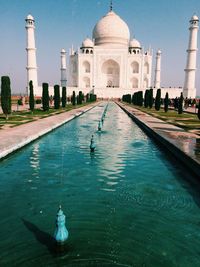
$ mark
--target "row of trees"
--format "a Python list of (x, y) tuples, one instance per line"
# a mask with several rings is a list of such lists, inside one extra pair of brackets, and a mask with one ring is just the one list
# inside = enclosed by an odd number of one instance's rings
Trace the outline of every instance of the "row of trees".
[[(145, 91), (144, 98), (143, 97), (143, 92), (141, 91), (139, 91), (135, 93), (131, 96), (131, 94), (123, 95), (122, 100), (122, 101), (126, 102), (130, 104), (136, 105), (141, 107), (143, 106), (146, 108), (150, 108), (150, 109), (154, 106), (157, 111), (159, 111), (162, 103), (164, 106), (164, 111), (168, 113), (170, 100), (167, 92), (164, 99), (161, 99), (161, 89), (157, 89), (157, 91), (155, 99), (153, 97), (153, 89), (148, 89)], [(182, 114), (183, 112), (183, 94), (182, 92), (178, 100), (178, 114)]]
[[(62, 96), (60, 99), (60, 87), (59, 85), (55, 85), (54, 88), (54, 107), (55, 109), (59, 109), (60, 107), (61, 102), (64, 109), (66, 106), (67, 101), (66, 92), (66, 87), (62, 87)], [(50, 97), (49, 96), (49, 87), (48, 83), (43, 83), (42, 86), (42, 103), (43, 111), (48, 111), (50, 107), (49, 104)], [(29, 84), (29, 106), (32, 113), (35, 107), (35, 103), (33, 87), (32, 81), (30, 81)]]
[[(8, 119), (8, 115), (11, 114), (11, 87), (10, 78), (7, 76), (2, 76), (1, 79), (1, 105), (4, 115), (5, 113), (6, 119)], [(60, 86), (55, 84), (54, 89), (54, 107), (55, 109), (59, 109), (62, 104), (63, 109), (64, 108), (66, 107), (67, 101), (66, 87), (62, 87), (62, 95), (60, 98)], [(48, 83), (43, 83), (42, 86), (42, 105), (43, 111), (48, 111), (50, 107), (49, 104), (50, 99), (49, 94), (49, 87)], [(29, 84), (29, 107), (32, 112), (34, 111), (35, 107), (34, 90), (32, 81), (30, 81)], [(73, 96), (72, 94), (71, 101), (73, 105), (77, 105), (76, 104), (80, 105), (85, 101), (85, 97), (81, 90), (77, 96), (76, 97), (75, 91), (73, 91)], [(96, 95), (92, 94), (87, 94), (86, 97), (86, 102), (91, 102), (96, 101)]]
[[(60, 108), (60, 104), (62, 104), (62, 108), (65, 108), (67, 103), (67, 100), (66, 87), (62, 87), (62, 97), (60, 97), (60, 89), (59, 85), (55, 85), (54, 88), (54, 107), (55, 109), (59, 109)], [(47, 83), (43, 83), (42, 88), (43, 86), (42, 95), (42, 106), (44, 111), (50, 110), (49, 109), (49, 87)], [(74, 90), (71, 99), (72, 106), (73, 105), (80, 105), (85, 101), (85, 97), (81, 90), (78, 94), (77, 97), (75, 92)], [(91, 102), (96, 101), (96, 95), (92, 94), (88, 94), (86, 97), (86, 102)], [(32, 81), (30, 81), (30, 90), (29, 103), (33, 103), (34, 101), (32, 90)], [(30, 108), (32, 111), (32, 107), (30, 104)]]
[(97, 96), (94, 94), (87, 94), (85, 98), (84, 93), (83, 95), (82, 91), (79, 91), (78, 95), (77, 96), (74, 90), (71, 98), (71, 101), (72, 105), (81, 105), (84, 101), (87, 102), (93, 102), (97, 100)]

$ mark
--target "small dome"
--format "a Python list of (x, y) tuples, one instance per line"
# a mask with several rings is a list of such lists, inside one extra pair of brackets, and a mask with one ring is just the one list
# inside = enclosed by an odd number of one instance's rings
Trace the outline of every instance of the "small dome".
[(141, 45), (139, 41), (135, 39), (134, 39), (130, 41), (129, 46), (129, 47), (134, 48), (141, 48)]
[(87, 38), (83, 41), (82, 46), (83, 47), (94, 47), (94, 44), (92, 40), (88, 38)]
[(63, 49), (62, 48), (61, 53), (66, 53), (65, 49)]
[(127, 25), (115, 12), (111, 11), (107, 13), (107, 15), (100, 19), (95, 26), (93, 30), (93, 39), (95, 39), (95, 45), (112, 45), (117, 46), (115, 45), (122, 46), (128, 46), (128, 43), (130, 38), (130, 34), (129, 29)]
[(163, 52), (159, 49), (157, 52), (157, 55), (161, 55), (162, 53)]
[(193, 15), (191, 19), (191, 21), (199, 21), (199, 19), (197, 15)]
[(30, 14), (29, 14), (26, 19), (29, 20), (33, 20), (34, 22), (34, 19), (32, 15)]

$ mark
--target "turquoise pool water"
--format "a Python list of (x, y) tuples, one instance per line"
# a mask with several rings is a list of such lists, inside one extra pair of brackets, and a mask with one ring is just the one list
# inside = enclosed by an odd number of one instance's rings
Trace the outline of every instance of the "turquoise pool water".
[[(200, 205), (199, 186), (191, 184), (187, 181), (193, 179), (187, 171), (183, 169), (163, 151), (158, 148), (133, 122), (116, 104), (110, 102), (101, 134), (97, 132), (98, 122), (105, 107), (104, 103), (35, 142), (0, 163), (0, 266), (35, 266), (97, 266), (170, 267), (200, 267)], [(52, 241), (52, 237), (55, 227), (55, 217), (59, 205), (61, 203), (66, 216), (66, 225), (69, 231), (69, 238), (66, 250), (61, 254), (55, 253)], [(97, 148), (95, 154), (90, 154), (89, 147), (92, 133), (94, 135)]]

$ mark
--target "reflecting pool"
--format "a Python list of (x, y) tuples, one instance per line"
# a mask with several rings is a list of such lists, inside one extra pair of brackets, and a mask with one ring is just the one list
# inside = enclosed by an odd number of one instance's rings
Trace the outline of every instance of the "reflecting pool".
[[(35, 266), (95, 266), (172, 267), (200, 267), (200, 190), (198, 185), (192, 185), (187, 181), (193, 179), (187, 171), (181, 168), (179, 164), (157, 146), (116, 104), (110, 101), (101, 133), (97, 131), (99, 121), (107, 103), (103, 103), (77, 118), (19, 151), (0, 163), (0, 266)], [(66, 225), (69, 232), (69, 237), (66, 251), (61, 254), (56, 254), (52, 242), (52, 237), (55, 227), (55, 218), (57, 210), (60, 203), (66, 216)], [(94, 134), (96, 149), (95, 153), (91, 155), (89, 147), (92, 134)]]

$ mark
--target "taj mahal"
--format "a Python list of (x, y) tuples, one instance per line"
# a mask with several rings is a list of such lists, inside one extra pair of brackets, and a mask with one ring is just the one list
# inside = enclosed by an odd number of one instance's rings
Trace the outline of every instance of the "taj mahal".
[(94, 88), (94, 89), (100, 97), (119, 96), (124, 93), (125, 89), (129, 91), (141, 88), (144, 89), (148, 88), (151, 84), (152, 55), (152, 51), (150, 50), (144, 52), (139, 41), (135, 39), (130, 40), (130, 32), (127, 25), (114, 11), (110, 10), (103, 18), (99, 20), (93, 30), (92, 40), (88, 38), (84, 40), (80, 49), (80, 53), (76, 53), (72, 50), (70, 55), (69, 72), (69, 87), (78, 87), (83, 89)]
[[(73, 90), (77, 93), (81, 90), (84, 94), (91, 93), (95, 93), (97, 97), (106, 98), (120, 98), (125, 94), (132, 94), (138, 91), (144, 91), (148, 88), (152, 87), (155, 95), (157, 89), (161, 87), (161, 59), (162, 53), (160, 49), (156, 52), (156, 62), (154, 72), (152, 69), (153, 49), (149, 49), (145, 50), (139, 41), (134, 38), (131, 39), (129, 27), (125, 21), (113, 11), (113, 7), (111, 2), (110, 11), (98, 21), (94, 27), (91, 39), (87, 38), (83, 41), (81, 47), (75, 52), (72, 46), (70, 50), (69, 59), (67, 60), (66, 52), (63, 48), (61, 51), (61, 79), (60, 83), (61, 87), (66, 86), (68, 96), (72, 95)], [(185, 82), (183, 87), (175, 88), (162, 88), (162, 98), (168, 92), (170, 98), (179, 97), (182, 90), (185, 97), (196, 98), (195, 78), (196, 68), (197, 44), (198, 25), (199, 19), (195, 14), (190, 21), (190, 32), (189, 43), (187, 53), (187, 61), (185, 71)], [(42, 96), (42, 88), (38, 85), (34, 29), (35, 30), (34, 18), (29, 14), (26, 19), (27, 39), (27, 83), (32, 79), (34, 86), (36, 95)], [(51, 86), (50, 91), (54, 89)]]

